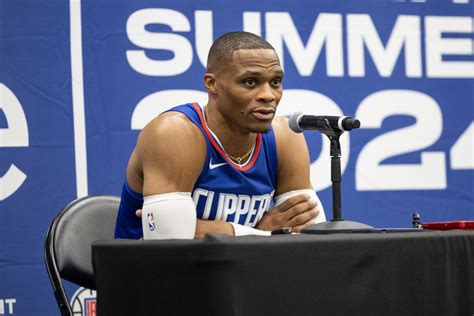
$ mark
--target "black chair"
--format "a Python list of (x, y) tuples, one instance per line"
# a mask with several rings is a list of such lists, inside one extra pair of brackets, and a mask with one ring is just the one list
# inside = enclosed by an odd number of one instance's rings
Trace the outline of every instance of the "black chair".
[(91, 246), (94, 241), (101, 240), (113, 239), (116, 219), (120, 198), (116, 196), (103, 196), (87, 196), (75, 200), (62, 209), (52, 222), (48, 230), (45, 242), (45, 261), (48, 273), (54, 292), (55, 297), (62, 315), (73, 316), (72, 310), (65, 290), (62, 281), (64, 279), (86, 288), (96, 290), (91, 257)]

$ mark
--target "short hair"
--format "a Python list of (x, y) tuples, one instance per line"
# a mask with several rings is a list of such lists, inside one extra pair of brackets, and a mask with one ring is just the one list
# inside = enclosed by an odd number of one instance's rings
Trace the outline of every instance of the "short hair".
[(231, 61), (233, 56), (233, 52), (242, 49), (270, 49), (275, 50), (271, 44), (261, 37), (252, 33), (240, 31), (238, 32), (232, 32), (226, 33), (218, 38), (212, 45), (209, 52), (207, 62), (207, 69), (208, 71), (217, 66), (224, 65)]

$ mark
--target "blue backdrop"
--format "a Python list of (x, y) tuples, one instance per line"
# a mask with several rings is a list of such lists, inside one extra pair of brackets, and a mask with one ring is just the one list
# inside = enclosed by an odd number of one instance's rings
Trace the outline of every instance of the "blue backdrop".
[[(102, 1), (0, 0), (0, 315), (58, 315), (43, 262), (43, 243), (48, 225), (61, 208), (76, 197), (92, 194), (119, 194), (128, 158), (141, 128), (157, 114), (175, 105), (192, 101), (205, 105), (207, 97), (202, 82), (207, 51), (214, 39), (227, 31), (244, 30), (260, 34), (272, 43), (280, 56), (285, 73), (284, 96), (278, 110), (278, 115), (289, 115), (296, 111), (324, 115), (349, 115), (360, 119), (362, 127), (342, 137), (342, 207), (344, 217), (379, 227), (410, 227), (412, 212), (421, 212), (422, 221), (474, 220), (474, 42), (473, 4), (471, 0), (407, 1), (401, 0), (327, 1), (168, 1)], [(306, 136), (312, 161), (312, 181), (331, 219), (329, 142), (316, 132), (307, 132)], [(70, 285), (69, 291), (76, 294), (75, 309), (80, 314), (87, 314), (80, 300), (93, 294)]]

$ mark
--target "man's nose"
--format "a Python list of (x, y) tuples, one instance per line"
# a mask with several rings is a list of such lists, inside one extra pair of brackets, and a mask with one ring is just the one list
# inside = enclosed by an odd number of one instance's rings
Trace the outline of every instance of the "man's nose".
[(276, 91), (268, 84), (266, 84), (262, 86), (258, 93), (257, 97), (257, 101), (264, 103), (270, 103), (276, 100)]

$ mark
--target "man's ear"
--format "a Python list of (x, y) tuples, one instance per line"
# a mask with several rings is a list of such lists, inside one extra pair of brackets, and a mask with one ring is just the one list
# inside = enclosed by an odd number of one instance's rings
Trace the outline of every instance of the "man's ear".
[(207, 91), (210, 93), (216, 94), (217, 92), (216, 81), (216, 77), (214, 74), (210, 73), (206, 73), (204, 76), (204, 85)]

